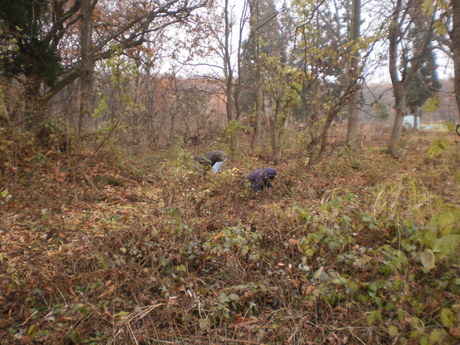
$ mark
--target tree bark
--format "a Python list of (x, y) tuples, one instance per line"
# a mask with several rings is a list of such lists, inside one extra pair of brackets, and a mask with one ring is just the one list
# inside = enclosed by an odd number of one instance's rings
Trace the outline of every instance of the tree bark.
[(263, 101), (263, 94), (261, 78), (261, 72), (260, 59), (256, 59), (256, 70), (257, 68), (256, 77), (256, 86), (255, 113), (254, 135), (253, 142), (253, 147), (260, 145), (262, 140), (262, 123)]
[(395, 113), (395, 123), (394, 123), (390, 139), (388, 145), (388, 152), (392, 154), (397, 154), (397, 145), (401, 136), (403, 126), (404, 122), (404, 118), (407, 112), (406, 97), (406, 93), (403, 86), (400, 82), (399, 84), (393, 85), (393, 90), (395, 101), (394, 107)]
[[(402, 28), (403, 23), (407, 21), (407, 13), (410, 17), (410, 10), (420, 10), (416, 8), (403, 7), (403, 0), (397, 0), (396, 5), (393, 11), (393, 16), (389, 31), (389, 71), (392, 83), (395, 102), (394, 108), (395, 112), (395, 121), (388, 145), (388, 152), (393, 155), (397, 154), (397, 145), (401, 137), (404, 117), (407, 113), (407, 86), (413, 77), (423, 61), (423, 57), (428, 53), (430, 43), (432, 36), (432, 25), (427, 25), (430, 29), (426, 31), (419, 44), (413, 47), (412, 56), (411, 58), (403, 48), (400, 53), (398, 48), (408, 31), (408, 27)], [(411, 15), (416, 16), (420, 13), (416, 12)]]
[[(224, 51), (223, 57), (225, 85), (226, 99), (226, 108), (227, 118), (228, 124), (237, 118), (234, 115), (234, 104), (233, 100), (234, 92), (234, 86), (233, 69), (231, 59), (231, 44), (230, 39), (232, 30), (229, 15), (229, 0), (225, 0), (224, 5)], [(229, 140), (230, 142), (230, 150), (232, 154), (236, 151), (238, 144), (238, 131), (232, 129)]]
[(460, 125), (460, 0), (452, 0), (453, 22), (453, 28), (451, 34), (451, 41), (452, 39), (451, 47), (454, 65), (454, 76), (455, 96), (458, 110), (459, 122)]
[(271, 133), (271, 146), (273, 154), (273, 158), (275, 161), (275, 163), (279, 163), (276, 161), (277, 151), (279, 150), (278, 135), (277, 137), (278, 129), (278, 125), (279, 121), (278, 120), (282, 115), (281, 113), (280, 100), (276, 99), (274, 101), (275, 104), (273, 108), (273, 113), (270, 123), (271, 121), (271, 127), (270, 125)]
[(227, 121), (229, 122), (233, 120), (233, 108), (232, 104), (233, 84), (233, 71), (231, 62), (230, 51), (231, 47), (230, 38), (231, 30), (229, 16), (229, 0), (225, 0), (224, 7), (224, 57), (223, 55), (224, 63), (224, 75), (226, 82), (226, 105)]
[(334, 119), (337, 116), (338, 110), (337, 108), (333, 110), (330, 110), (326, 116), (325, 122), (320, 134), (320, 135), (313, 139), (311, 143), (312, 147), (309, 157), (310, 157), (308, 164), (309, 167), (313, 166), (319, 163), (324, 157), (326, 153), (326, 149), (328, 140), (328, 135), (329, 129)]
[(397, 0), (396, 6), (394, 12), (392, 22), (389, 31), (389, 72), (393, 87), (395, 118), (395, 120), (387, 149), (390, 154), (396, 154), (397, 149), (397, 145), (401, 136), (404, 118), (407, 112), (405, 98), (405, 93), (404, 80), (398, 75), (398, 46), (401, 32), (399, 20), (399, 15), (401, 14), (402, 0)]
[[(117, 23), (116, 29), (109, 31), (97, 39), (97, 42), (92, 43), (91, 57), (93, 64), (98, 61), (109, 58), (113, 55), (114, 51), (108, 44), (113, 40), (118, 41), (122, 50), (139, 46), (146, 42), (145, 34), (162, 30), (166, 27), (177, 23), (184, 22), (192, 12), (207, 5), (210, 0), (202, 0), (194, 2), (185, 0), (176, 0), (167, 2), (162, 6), (155, 7), (150, 11), (141, 13), (140, 15), (121, 23)], [(72, 30), (74, 24), (81, 18), (75, 15), (80, 9), (80, 2), (85, 0), (75, 1), (75, 5), (66, 11), (62, 16), (58, 17), (58, 21), (52, 25), (47, 35), (47, 39), (54, 42), (53, 44), (57, 47), (60, 41), (65, 35), (66, 31)], [(45, 91), (44, 99), (49, 100), (53, 97), (66, 86), (78, 79), (85, 70), (82, 65), (83, 59), (77, 63), (72, 63), (66, 66), (56, 82)], [(90, 0), (90, 7), (92, 11), (99, 0)], [(58, 3), (66, 4), (66, 1), (59, 1)]]
[(44, 102), (40, 99), (40, 95), (41, 81), (33, 76), (31, 76), (26, 80), (25, 85), (24, 97), (25, 101), (24, 108), (25, 130), (33, 130), (37, 128), (40, 123), (44, 121), (45, 117), (45, 111)]
[(77, 134), (79, 135), (82, 133), (85, 119), (89, 118), (92, 112), (92, 108), (93, 104), (92, 100), (93, 94), (93, 85), (94, 63), (92, 57), (92, 13), (91, 0), (81, 0), (81, 16), (82, 18), (80, 26), (81, 64), (82, 72), (80, 78), (80, 109), (78, 123)]
[[(239, 31), (237, 53), (237, 72), (239, 75), (241, 71), (242, 59), (242, 50), (244, 30), (245, 25), (247, 17), (246, 13), (249, 5), (249, 0), (244, 0), (243, 7), (240, 18)], [(234, 102), (235, 120), (240, 122), (241, 116), (241, 111), (240, 98), (242, 87), (241, 82), (241, 78), (237, 78), (234, 82), (233, 93), (234, 91), (233, 98)], [(235, 140), (232, 144), (235, 151), (239, 148), (239, 141)]]
[[(354, 150), (358, 148), (358, 139), (359, 121), (358, 117), (359, 101), (359, 92), (360, 88), (356, 87), (350, 98), (348, 108), (348, 124), (346, 141), (350, 148)], [(356, 42), (360, 35), (361, 9), (361, 0), (352, 0), (352, 11), (351, 34), (350, 38), (352, 43), (356, 43)], [(359, 69), (359, 52), (357, 48), (355, 52), (352, 56), (348, 75), (350, 84), (358, 85)]]
[[(279, 164), (282, 158), (283, 149), (284, 147), (287, 129), (287, 125), (290, 117), (291, 109), (286, 109), (285, 111), (286, 113), (281, 117), (282, 119), (281, 123), (277, 125), (276, 141), (276, 147), (274, 151), (274, 160), (275, 164)], [(275, 120), (278, 121), (279, 117), (276, 117)]]
[(256, 70), (255, 91), (255, 109), (254, 132), (253, 139), (251, 144), (252, 148), (261, 144), (262, 130), (262, 120), (263, 100), (262, 79), (260, 55), (260, 46), (258, 29), (259, 27), (259, 0), (252, 0), (250, 3), (251, 11), (250, 18), (251, 34), (253, 42), (253, 51), (254, 65)]

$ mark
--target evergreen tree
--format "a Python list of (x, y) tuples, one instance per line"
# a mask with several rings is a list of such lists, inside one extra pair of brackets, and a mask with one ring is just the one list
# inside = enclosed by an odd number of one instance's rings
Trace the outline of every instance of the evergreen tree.
[[(35, 127), (46, 118), (48, 113), (45, 108), (49, 100), (80, 77), (85, 105), (80, 114), (87, 114), (90, 108), (85, 100), (85, 94), (91, 94), (90, 81), (93, 66), (97, 62), (142, 45), (148, 41), (153, 33), (163, 30), (168, 26), (187, 22), (193, 11), (208, 5), (208, 0), (180, 0), (170, 1), (164, 0), (140, 2), (133, 1), (115, 2), (92, 0), (79, 1), (69, 0), (52, 1), (46, 0), (2, 0), (0, 4), (0, 67), (3, 74), (23, 84), (22, 89), (25, 101), (23, 117), (28, 128)], [(99, 20), (105, 24), (92, 25), (91, 18), (96, 12), (99, 16)]]
[[(322, 100), (331, 97), (339, 97), (347, 83), (345, 54), (339, 54), (347, 44), (347, 33), (351, 18), (351, 9), (347, 1), (336, 1), (337, 8), (326, 1), (322, 6), (315, 7), (307, 2), (297, 4), (296, 10), (297, 14), (298, 41), (294, 50), (294, 65), (303, 71), (306, 77), (302, 90), (302, 98), (301, 105), (294, 110), (294, 117), (301, 121), (316, 122), (320, 117), (323, 107)], [(317, 94), (325, 95), (315, 101)]]
[(249, 38), (243, 43), (242, 56), (242, 66), (240, 76), (242, 84), (248, 91), (241, 95), (241, 106), (244, 111), (250, 112), (254, 109), (256, 94), (256, 69), (255, 62), (259, 58), (255, 56), (255, 46), (258, 45), (258, 52), (260, 56), (279, 57), (284, 64), (287, 59), (287, 45), (289, 41), (285, 36), (286, 32), (283, 30), (279, 20), (279, 15), (280, 11), (276, 8), (274, 0), (255, 0), (253, 4), (257, 11), (257, 21), (252, 21), (251, 24)]
[(60, 62), (60, 57), (57, 47), (49, 37), (45, 35), (45, 28), (51, 26), (52, 10), (49, 1), (43, 0), (30, 1), (26, 0), (5, 0), (0, 7), (0, 19), (2, 23), (2, 28), (0, 32), (0, 39), (4, 42), (10, 42), (10, 47), (1, 54), (1, 73), (8, 77), (24, 76), (24, 78), (16, 78), (24, 84), (25, 127), (29, 129), (36, 126), (44, 120), (45, 114), (43, 104), (40, 100), (40, 88), (43, 83), (50, 86), (54, 83), (61, 69)]
[(420, 68), (408, 85), (407, 94), (407, 105), (411, 113), (417, 117), (419, 114), (419, 110), (429, 98), (433, 97), (440, 90), (441, 86), (437, 73), (437, 68), (433, 51), (431, 49), (426, 55), (423, 63), (422, 63)]
[[(437, 75), (437, 68), (433, 48), (430, 42), (425, 54), (415, 57), (420, 60), (418, 69), (409, 81), (407, 86), (406, 95), (406, 104), (409, 111), (416, 118), (415, 127), (417, 128), (419, 123), (420, 109), (428, 99), (434, 96), (440, 90), (441, 85)], [(422, 16), (421, 17), (417, 11), (409, 11), (410, 14), (413, 19), (413, 26), (409, 28), (408, 39), (412, 43), (413, 49), (417, 49), (424, 44), (423, 39), (424, 33), (430, 30), (428, 20)]]
[(2, 73), (9, 76), (23, 74), (28, 79), (32, 78), (37, 80), (45, 82), (50, 85), (54, 82), (60, 69), (60, 59), (57, 47), (53, 46), (51, 40), (43, 35), (43, 27), (50, 24), (49, 20), (51, 16), (50, 7), (50, 2), (45, 0), (38, 1), (22, 0), (7, 0), (2, 2), (0, 9), (0, 17), (3, 27), (0, 33), (0, 40), (14, 42), (15, 46), (2, 53)]

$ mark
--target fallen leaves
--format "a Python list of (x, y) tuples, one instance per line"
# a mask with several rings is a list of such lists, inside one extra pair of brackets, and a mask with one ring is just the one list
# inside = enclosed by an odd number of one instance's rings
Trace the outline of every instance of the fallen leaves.
[[(308, 244), (326, 248), (307, 257), (301, 247), (302, 239), (317, 229), (314, 222), (299, 223), (295, 205), (299, 205), (317, 215), (324, 210), (318, 209), (321, 196), (337, 184), (355, 194), (367, 180), (361, 176), (337, 179), (311, 173), (307, 183), (300, 184), (302, 175), (289, 174), (289, 165), (280, 165), (279, 187), (290, 178), (289, 194), (276, 187), (272, 196), (251, 198), (235, 193), (238, 188), (230, 184), (228, 190), (218, 189), (221, 176), (209, 180), (190, 177), (186, 180), (190, 195), (176, 193), (187, 184), (178, 177), (176, 186), (170, 176), (162, 176), (161, 181), (128, 189), (101, 186), (98, 194), (91, 199), (80, 185), (75, 192), (67, 178), (54, 178), (60, 187), (42, 187), (38, 200), (12, 200), (2, 216), (6, 225), (0, 225), (2, 239), (0, 261), (8, 278), (2, 281), (0, 303), (5, 305), (1, 327), (11, 327), (12, 334), (36, 340), (40, 333), (53, 332), (63, 336), (74, 330), (80, 333), (85, 342), (89, 342), (97, 330), (101, 339), (110, 334), (126, 336), (132, 327), (135, 334), (154, 331), (165, 340), (184, 335), (183, 330), (207, 336), (206, 343), (219, 343), (224, 335), (231, 334), (233, 338), (227, 342), (251, 344), (272, 343), (296, 343), (302, 335), (305, 343), (328, 342), (336, 344), (381, 342), (388, 314), (396, 321), (395, 312), (385, 311), (381, 323), (373, 316), (374, 340), (366, 332), (370, 329), (364, 316), (370, 303), (361, 301), (356, 297), (369, 298), (373, 280), (382, 276), (370, 262), (379, 262), (377, 254), (368, 253), (365, 249), (379, 242), (372, 234), (357, 230), (350, 233), (350, 244), (342, 249), (355, 261), (346, 264), (336, 260), (338, 255), (321, 241)], [(222, 229), (241, 223), (249, 228), (248, 234), (259, 234), (263, 240), (252, 248), (256, 255), (254, 261), (224, 248), (231, 245), (237, 248), (247, 247), (246, 239), (235, 236), (230, 243)], [(437, 322), (445, 299), (442, 294), (433, 296), (439, 304), (425, 304), (419, 314)], [(459, 337), (454, 317), (459, 311), (452, 309), (452, 314), (443, 311), (445, 337)], [(432, 253), (426, 250), (417, 262), (416, 272), (421, 273), (420, 263), (433, 274), (436, 270)], [(408, 334), (411, 320), (402, 319), (408, 325), (388, 326), (397, 336)], [(203, 249), (204, 239), (219, 242), (215, 252)], [(412, 285), (422, 294), (422, 281), (412, 281)], [(198, 200), (204, 200), (198, 211), (190, 193)], [(384, 299), (386, 289), (380, 286), (376, 294)], [(324, 229), (338, 221), (331, 216)], [(347, 278), (346, 284), (339, 280), (336, 271)], [(352, 278), (361, 283), (353, 291)], [(39, 272), (47, 272), (49, 284), (44, 284), (44, 275)], [(410, 299), (412, 291), (407, 291), (405, 298)], [(216, 298), (219, 292), (224, 292), (221, 299)], [(14, 196), (22, 194), (16, 188)], [(33, 180), (33, 188), (40, 184)], [(356, 267), (368, 265), (366, 270)]]
[(106, 296), (112, 295), (114, 292), (116, 288), (116, 286), (114, 283), (113, 285), (111, 281), (107, 281), (109, 282), (106, 282), (106, 287), (108, 287), (106, 291), (105, 291), (96, 298), (99, 299), (100, 299)]
[(252, 328), (254, 324), (259, 322), (260, 321), (256, 317), (252, 316), (246, 318), (241, 315), (242, 314), (238, 314), (237, 313), (236, 318), (233, 322), (228, 325), (228, 328), (238, 329), (241, 328)]
[(306, 296), (310, 295), (314, 288), (312, 285), (308, 285), (304, 291), (304, 295)]

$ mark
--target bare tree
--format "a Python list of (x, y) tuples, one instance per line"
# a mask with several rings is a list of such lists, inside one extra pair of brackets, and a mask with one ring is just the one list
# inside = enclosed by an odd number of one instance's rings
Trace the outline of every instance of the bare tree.
[(259, 29), (260, 25), (259, 18), (259, 0), (249, 0), (250, 14), (250, 26), (251, 30), (250, 35), (250, 39), (252, 46), (252, 56), (254, 60), (253, 63), (255, 70), (255, 108), (254, 131), (253, 139), (251, 144), (253, 147), (258, 145), (261, 143), (262, 135), (262, 123), (263, 101), (262, 76), (262, 65), (260, 55), (260, 33)]
[(231, 59), (231, 28), (232, 24), (230, 19), (229, 6), (229, 0), (225, 0), (224, 7), (224, 54), (223, 58), (224, 68), (224, 76), (226, 84), (226, 109), (228, 121), (229, 122), (233, 120), (233, 104), (232, 100), (233, 94), (233, 71)]
[[(409, 83), (419, 68), (430, 47), (430, 43), (432, 38), (432, 24), (427, 25), (427, 29), (423, 36), (416, 42), (410, 45), (405, 39), (415, 17), (424, 15), (421, 11), (421, 0), (394, 0), (394, 5), (389, 32), (389, 72), (393, 87), (395, 120), (390, 138), (388, 144), (388, 152), (391, 154), (397, 154), (397, 146), (401, 137), (404, 119), (404, 117), (407, 113), (407, 88)], [(430, 24), (433, 18), (428, 18)]]
[[(361, 0), (352, 0), (352, 14), (351, 23), (350, 38), (352, 45), (352, 55), (348, 72), (349, 83), (358, 83), (359, 73), (359, 58), (360, 56), (359, 51), (355, 46), (360, 35), (361, 13)], [(347, 143), (352, 149), (356, 149), (358, 140), (358, 134), (359, 124), (358, 120), (359, 100), (359, 92), (360, 88), (358, 86), (350, 97), (348, 108), (348, 119), (347, 138), (346, 136)]]
[[(341, 25), (340, 14), (343, 8), (331, 7), (336, 10), (332, 12), (328, 2), (305, 3), (298, 9), (302, 15), (297, 18), (298, 24), (296, 31), (296, 45), (293, 50), (297, 58), (296, 62), (303, 72), (302, 90), (298, 90), (302, 99), (302, 116), (306, 121), (305, 135), (306, 139), (306, 154), (310, 166), (317, 164), (330, 152), (333, 147), (329, 141), (329, 131), (333, 122), (348, 105), (352, 96), (356, 91), (357, 80), (346, 75), (343, 66), (350, 62), (350, 41), (343, 38), (345, 29)], [(363, 62), (353, 76), (360, 75), (362, 66), (369, 55), (367, 51), (363, 56)], [(364, 48), (370, 50), (371, 46)], [(335, 5), (339, 3), (331, 2)]]
[[(140, 46), (149, 40), (150, 34), (161, 30), (172, 25), (185, 23), (194, 11), (207, 5), (211, 0), (152, 0), (139, 2), (127, 1), (85, 0), (80, 1), (64, 0), (49, 2), (36, 2), (42, 11), (29, 15), (35, 26), (40, 24), (39, 37), (34, 37), (47, 52), (59, 52), (62, 68), (52, 70), (56, 75), (51, 82), (46, 83), (39, 68), (32, 68), (41, 64), (41, 56), (29, 54), (26, 68), (31, 72), (25, 74), (11, 69), (19, 81), (26, 74), (25, 93), (28, 100), (25, 104), (37, 109), (43, 106), (62, 89), (81, 77), (81, 91), (84, 99), (90, 92), (92, 65), (99, 61), (110, 57), (115, 53)], [(42, 120), (46, 113), (42, 110), (37, 110), (29, 115), (35, 118), (31, 121), (36, 123)], [(84, 100), (81, 109), (83, 116), (88, 112), (88, 102)], [(23, 30), (11, 25), (17, 36), (22, 35)], [(81, 42), (81, 50), (75, 49), (75, 42)], [(91, 25), (95, 12), (97, 12), (97, 20)], [(8, 12), (2, 8), (1, 15), (7, 16)], [(38, 13), (43, 17), (37, 20)], [(79, 31), (77, 24), (81, 23)], [(93, 18), (89, 15), (92, 10)]]
[(94, 62), (91, 54), (92, 48), (92, 28), (93, 24), (92, 15), (92, 11), (97, 3), (97, 0), (92, 1), (90, 0), (81, 0), (81, 7), (80, 11), (81, 15), (80, 30), (80, 43), (81, 65), (80, 88), (80, 108), (77, 131), (79, 136), (82, 131), (84, 119), (89, 117), (92, 110), (93, 84)]
[(452, 29), (450, 33), (451, 39), (451, 49), (453, 58), (454, 66), (454, 77), (455, 93), (458, 110), (459, 116), (459, 125), (460, 123), (460, 0), (452, 0), (451, 2), (453, 18), (453, 25)]

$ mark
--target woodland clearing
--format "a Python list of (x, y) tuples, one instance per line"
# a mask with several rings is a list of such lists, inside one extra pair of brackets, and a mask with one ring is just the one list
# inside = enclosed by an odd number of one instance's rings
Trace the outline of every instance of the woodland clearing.
[(276, 168), (278, 172), (272, 193), (254, 194), (244, 185), (243, 176), (251, 169), (270, 165), (269, 158), (261, 152), (251, 153), (240, 152), (229, 159), (221, 174), (206, 173), (194, 167), (191, 153), (179, 146), (167, 152), (139, 152), (135, 155), (110, 145), (96, 152), (82, 149), (77, 153), (38, 152), (23, 142), (3, 140), (3, 173), (1, 181), (0, 306), (0, 344), (454, 344), (460, 341), (459, 251), (460, 235), (460, 175), (457, 137), (450, 133), (407, 131), (402, 140), (403, 153), (397, 159), (384, 152), (386, 137), (367, 137), (359, 154), (340, 146), (317, 166), (306, 169), (305, 162), (287, 150), (286, 157)]

